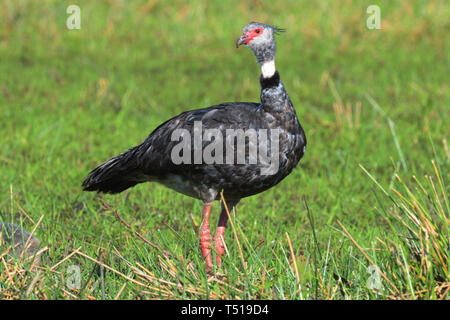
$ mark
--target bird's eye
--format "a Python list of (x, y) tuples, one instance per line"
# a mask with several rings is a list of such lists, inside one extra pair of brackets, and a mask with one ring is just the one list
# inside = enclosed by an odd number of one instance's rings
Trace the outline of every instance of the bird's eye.
[(258, 34), (262, 33), (261, 32), (261, 29), (257, 28), (259, 29), (255, 29), (255, 33)]

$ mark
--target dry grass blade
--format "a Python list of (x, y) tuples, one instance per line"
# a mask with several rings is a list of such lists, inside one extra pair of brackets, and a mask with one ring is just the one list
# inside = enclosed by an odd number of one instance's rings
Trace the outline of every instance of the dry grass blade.
[(30, 234), (27, 239), (25, 244), (24, 249), (21, 254), (21, 258), (23, 258), (25, 254), (25, 253), (30, 246), (31, 245), (31, 241), (33, 238), (33, 236), (37, 228), (40, 224), (42, 221), (44, 217), (44, 215), (42, 215), (39, 219), (30, 233)]
[(158, 246), (154, 244), (147, 239), (138, 232), (134, 230), (132, 226), (130, 225), (120, 216), (118, 212), (108, 205), (107, 203), (100, 199), (98, 199), (103, 205), (105, 209), (112, 211), (116, 218), (129, 229), (134, 232), (136, 236), (142, 240), (153, 248), (161, 252), (165, 255), (167, 256), (174, 257), (171, 253), (166, 250), (164, 250)]
[(119, 290), (115, 297), (114, 296), (114, 300), (118, 300), (119, 299), (127, 284), (126, 281)]
[(79, 251), (82, 247), (80, 246), (72, 252), (57, 263), (50, 268), (51, 271), (55, 270), (57, 267), (69, 259)]
[(86, 258), (112, 272), (135, 284), (151, 290), (162, 292), (168, 294), (170, 294), (170, 292), (166, 290), (159, 288), (153, 287), (140, 282), (132, 278), (113, 268), (105, 264), (98, 260), (93, 258), (86, 254), (80, 251), (77, 251), (77, 254)]
[(292, 244), (288, 233), (286, 231), (286, 236), (288, 243), (291, 256), (293, 261), (295, 274), (298, 284), (298, 294), (299, 292), (301, 297), (302, 297), (302, 293), (301, 289), (300, 278), (297, 265), (297, 258), (294, 252)]
[[(353, 243), (363, 255), (369, 262), (372, 265), (376, 265), (363, 249), (362, 249), (347, 230), (338, 219), (337, 222), (347, 236)], [(398, 295), (400, 292), (398, 289), (380, 269), (379, 271), (380, 275), (385, 279), (396, 292)], [(395, 294), (392, 290), (393, 289), (387, 288), (392, 292), (390, 293)]]
[(237, 243), (240, 255), (245, 271), (247, 271), (247, 264), (245, 261), (240, 243), (234, 224), (227, 205), (222, 192), (221, 193), (221, 198), (228, 216), (233, 232), (235, 238)]
[(41, 275), (41, 271), (38, 271), (36, 275), (33, 279), (30, 285), (27, 290), (25, 295), (26, 297), (30, 296), (30, 295), (36, 284), (38, 282)]

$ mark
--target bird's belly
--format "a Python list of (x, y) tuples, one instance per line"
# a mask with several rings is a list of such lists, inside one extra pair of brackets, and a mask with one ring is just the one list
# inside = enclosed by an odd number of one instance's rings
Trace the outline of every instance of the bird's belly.
[(217, 198), (217, 193), (215, 189), (208, 186), (204, 184), (200, 181), (195, 180), (181, 174), (168, 174), (162, 179), (151, 179), (173, 190), (185, 195), (198, 199), (205, 201), (211, 202)]
[(183, 179), (183, 177), (179, 175), (173, 174), (169, 174), (162, 179), (158, 179), (155, 181), (171, 189), (188, 196), (196, 198), (199, 198), (195, 186), (187, 179)]

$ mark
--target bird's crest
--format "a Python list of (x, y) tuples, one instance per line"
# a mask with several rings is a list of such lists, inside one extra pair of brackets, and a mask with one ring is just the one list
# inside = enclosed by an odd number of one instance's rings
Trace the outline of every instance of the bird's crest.
[(274, 32), (274, 34), (278, 34), (277, 35), (279, 34), (287, 31), (287, 29), (278, 27), (279, 26), (272, 25), (274, 26), (271, 26)]

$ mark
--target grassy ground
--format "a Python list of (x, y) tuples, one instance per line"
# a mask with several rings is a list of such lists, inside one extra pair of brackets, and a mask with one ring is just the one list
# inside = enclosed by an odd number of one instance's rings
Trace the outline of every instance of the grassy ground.
[[(5, 298), (53, 299), (174, 298), (298, 299), (449, 298), (449, 156), (448, 146), (450, 106), (449, 70), (449, 26), (450, 7), (447, 1), (380, 1), (382, 30), (366, 29), (366, 9), (373, 1), (231, 1), (223, 2), (145, 1), (35, 1), (7, 0), (0, 2), (0, 220), (23, 225), (41, 240), (43, 251), (40, 267), (0, 254), (0, 297)], [(274, 24), (289, 29), (278, 40), (277, 65), (307, 135), (308, 149), (298, 168), (276, 188), (242, 201), (233, 215), (235, 235), (229, 226), (226, 237), (229, 252), (217, 277), (207, 277), (198, 248), (197, 226), (201, 223), (201, 203), (155, 184), (143, 184), (117, 196), (100, 196), (114, 210), (106, 209), (95, 194), (82, 192), (80, 184), (90, 170), (105, 160), (141, 142), (159, 123), (186, 110), (227, 101), (257, 101), (259, 97), (259, 71), (249, 50), (233, 47), (243, 25), (253, 20)], [(66, 6), (75, 2), (81, 7), (81, 30), (66, 30)], [(77, 266), (81, 273), (81, 289), (71, 285)], [(156, 250), (135, 235), (134, 230), (167, 252)], [(218, 218), (219, 203), (213, 207), (213, 221)], [(115, 210), (132, 229), (115, 218)]]

